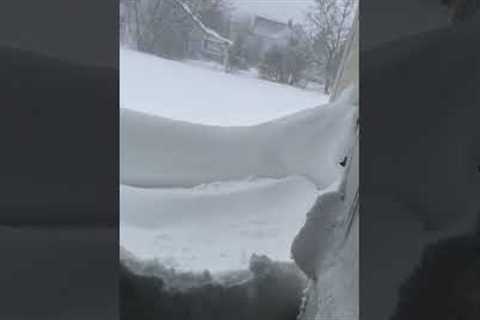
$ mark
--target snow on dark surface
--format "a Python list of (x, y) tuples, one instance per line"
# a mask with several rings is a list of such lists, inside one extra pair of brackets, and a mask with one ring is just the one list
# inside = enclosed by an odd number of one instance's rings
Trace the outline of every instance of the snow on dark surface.
[(318, 93), (264, 81), (250, 76), (226, 74), (197, 65), (171, 61), (128, 50), (121, 50), (121, 104), (121, 184), (121, 244), (143, 259), (156, 259), (166, 266), (181, 271), (207, 270), (217, 273), (246, 268), (251, 254), (260, 253), (280, 261), (290, 261), (290, 245), (305, 219), (305, 215), (323, 189), (337, 183), (344, 168), (338, 164), (345, 156), (345, 141), (350, 133), (349, 126), (355, 113), (352, 105), (347, 102), (324, 104), (328, 97)]

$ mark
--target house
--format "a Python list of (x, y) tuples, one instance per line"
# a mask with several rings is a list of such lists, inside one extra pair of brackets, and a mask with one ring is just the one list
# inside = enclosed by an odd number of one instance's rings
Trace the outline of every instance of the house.
[(256, 15), (249, 19), (249, 21), (232, 21), (232, 34), (231, 38), (236, 39), (241, 36), (245, 36), (246, 47), (248, 59), (250, 63), (255, 64), (260, 60), (269, 49), (276, 46), (278, 47), (282, 47), (286, 46), (294, 35), (292, 21), (286, 23)]
[(293, 35), (292, 26), (292, 22), (286, 23), (281, 22), (273, 20), (263, 17), (259, 16), (255, 16), (253, 20), (251, 31), (251, 37), (256, 40), (262, 43), (262, 49), (265, 51), (274, 46), (286, 46)]

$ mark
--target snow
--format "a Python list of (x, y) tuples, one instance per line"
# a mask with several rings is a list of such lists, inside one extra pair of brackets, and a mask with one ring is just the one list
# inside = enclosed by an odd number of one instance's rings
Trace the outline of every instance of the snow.
[(181, 270), (200, 271), (206, 269), (216, 272), (247, 268), (251, 253), (267, 254), (271, 259), (286, 261), (290, 259), (290, 246), (296, 234), (305, 221), (305, 216), (319, 195), (330, 186), (337, 186), (344, 169), (338, 164), (345, 156), (355, 112), (353, 105), (341, 102), (318, 107), (260, 125), (247, 127), (225, 127), (207, 126), (172, 120), (125, 109), (121, 110), (121, 148), (120, 152), (121, 170), (121, 244), (142, 259), (158, 258), (163, 263)]
[[(337, 191), (325, 193), (319, 196), (314, 207), (308, 214), (307, 221), (296, 238), (292, 247), (292, 252), (299, 267), (305, 270), (314, 272), (315, 276), (307, 294), (307, 303), (299, 320), (320, 319), (358, 319), (359, 315), (359, 259), (359, 210), (355, 203), (358, 190), (358, 163), (359, 149), (357, 143), (352, 155), (351, 167), (348, 174), (344, 201)], [(353, 220), (349, 221), (350, 213), (354, 213)]]
[(329, 98), (317, 93), (256, 79), (250, 74), (226, 74), (209, 65), (171, 61), (127, 50), (121, 50), (120, 177), (121, 245), (141, 259), (157, 259), (166, 265), (184, 271), (201, 271), (207, 269), (213, 272), (246, 269), (251, 253), (264, 254), (275, 260), (290, 261), (290, 246), (296, 234), (305, 221), (305, 216), (317, 199), (328, 187), (337, 186), (345, 169), (339, 165), (346, 153), (357, 109), (349, 102), (349, 92), (335, 103), (325, 104)]
[(255, 126), (245, 127), (222, 127), (198, 125), (154, 116), (125, 109), (121, 110), (120, 121), (120, 161), (121, 183), (133, 186), (146, 187), (191, 187), (209, 182), (242, 179), (246, 177), (262, 177), (279, 178), (295, 175), (304, 176), (316, 184), (319, 189), (327, 187), (336, 181), (343, 169), (339, 164), (345, 155), (345, 145), (351, 131), (351, 125), (355, 116), (355, 111), (352, 105), (340, 102), (306, 110), (284, 118)]
[[(356, 126), (353, 122), (345, 125), (353, 129), (346, 144), (348, 152), (347, 167), (336, 188), (322, 194), (317, 199), (315, 204), (307, 215), (307, 220), (292, 244), (292, 254), (297, 264), (311, 279), (298, 320), (336, 319), (359, 319), (359, 207), (358, 199), (359, 185), (359, 133)], [(355, 19), (354, 28), (349, 40), (348, 51), (344, 54), (332, 95), (332, 101), (337, 101), (353, 103), (358, 111), (359, 94), (358, 89), (358, 14)], [(345, 90), (351, 91), (349, 95), (345, 96)]]
[(254, 125), (282, 117), (295, 112), (323, 104), (327, 102), (329, 97), (318, 92), (308, 91), (293, 87), (254, 78), (250, 75), (238, 74), (229, 74), (204, 67), (200, 64), (194, 65), (176, 61), (168, 60), (126, 49), (120, 49), (120, 103), (121, 107), (156, 115), (171, 119), (211, 125), (228, 126)]
[(183, 271), (202, 271), (207, 269), (213, 272), (248, 269), (249, 258), (253, 253), (264, 254), (275, 260), (290, 261), (290, 245), (296, 233), (303, 223), (305, 214), (315, 202), (318, 192), (313, 184), (300, 177), (291, 177), (279, 180), (270, 179), (250, 180), (213, 184), (190, 189), (143, 189), (125, 186), (120, 187), (120, 204), (122, 212), (122, 222), (120, 228), (120, 244), (142, 259), (157, 259), (167, 266)]

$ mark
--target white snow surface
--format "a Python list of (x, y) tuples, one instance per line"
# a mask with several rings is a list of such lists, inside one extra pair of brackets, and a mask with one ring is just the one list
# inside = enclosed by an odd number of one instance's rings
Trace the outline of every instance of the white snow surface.
[(228, 74), (219, 70), (204, 67), (200, 64), (194, 65), (187, 63), (169, 60), (127, 49), (120, 49), (120, 103), (121, 107), (164, 117), (171, 119), (210, 125), (229, 126), (244, 126), (258, 124), (288, 115), (295, 112), (323, 104), (328, 102), (329, 97), (318, 92), (309, 91), (254, 78), (250, 75), (238, 74)]
[(291, 177), (279, 180), (269, 179), (239, 181), (226, 183), (217, 183), (190, 189), (144, 189), (126, 186), (121, 186), (120, 193), (121, 218), (120, 235), (121, 245), (142, 259), (157, 259), (167, 266), (183, 271), (194, 271), (199, 272), (207, 269), (214, 272), (248, 269), (249, 258), (253, 253), (264, 254), (275, 260), (290, 261), (290, 245), (295, 235), (304, 222), (305, 214), (313, 204), (318, 194), (314, 185), (305, 179), (298, 177)]
[(121, 50), (120, 175), (121, 179), (120, 196), (121, 221), (120, 232), (120, 244), (141, 259), (157, 259), (167, 265), (183, 271), (201, 271), (207, 269), (213, 272), (246, 269), (251, 253), (264, 254), (275, 260), (289, 261), (291, 244), (295, 235), (304, 223), (306, 214), (326, 188), (337, 184), (344, 169), (338, 164), (345, 156), (356, 108), (343, 98), (332, 104), (324, 104), (328, 98), (320, 94), (260, 80), (247, 74), (233, 75), (185, 63), (171, 61), (127, 50)]
[(264, 177), (280, 179), (289, 176), (303, 176), (312, 181), (320, 189), (326, 188), (337, 180), (343, 170), (339, 163), (346, 154), (345, 146), (350, 135), (355, 113), (353, 105), (341, 102), (312, 108), (278, 120), (255, 126), (245, 127), (223, 127), (199, 125), (154, 116), (125, 109), (121, 109), (120, 122), (120, 163), (121, 183), (139, 187), (190, 187), (211, 182), (243, 179), (247, 177)]

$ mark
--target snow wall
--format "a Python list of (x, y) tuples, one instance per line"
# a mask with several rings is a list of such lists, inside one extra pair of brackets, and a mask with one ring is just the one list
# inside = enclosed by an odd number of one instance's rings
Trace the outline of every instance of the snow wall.
[(352, 104), (344, 103), (345, 98), (333, 103), (302, 111), (283, 118), (255, 126), (239, 127), (227, 127), (209, 126), (173, 120), (125, 109), (121, 109), (120, 124), (120, 178), (122, 184), (131, 186), (157, 188), (182, 187), (186, 188), (213, 182), (245, 179), (245, 177), (274, 178), (278, 179), (290, 176), (302, 176), (313, 182), (321, 190), (336, 182), (344, 169), (339, 165), (345, 154), (345, 146), (351, 131), (349, 127), (355, 116), (355, 109)]

